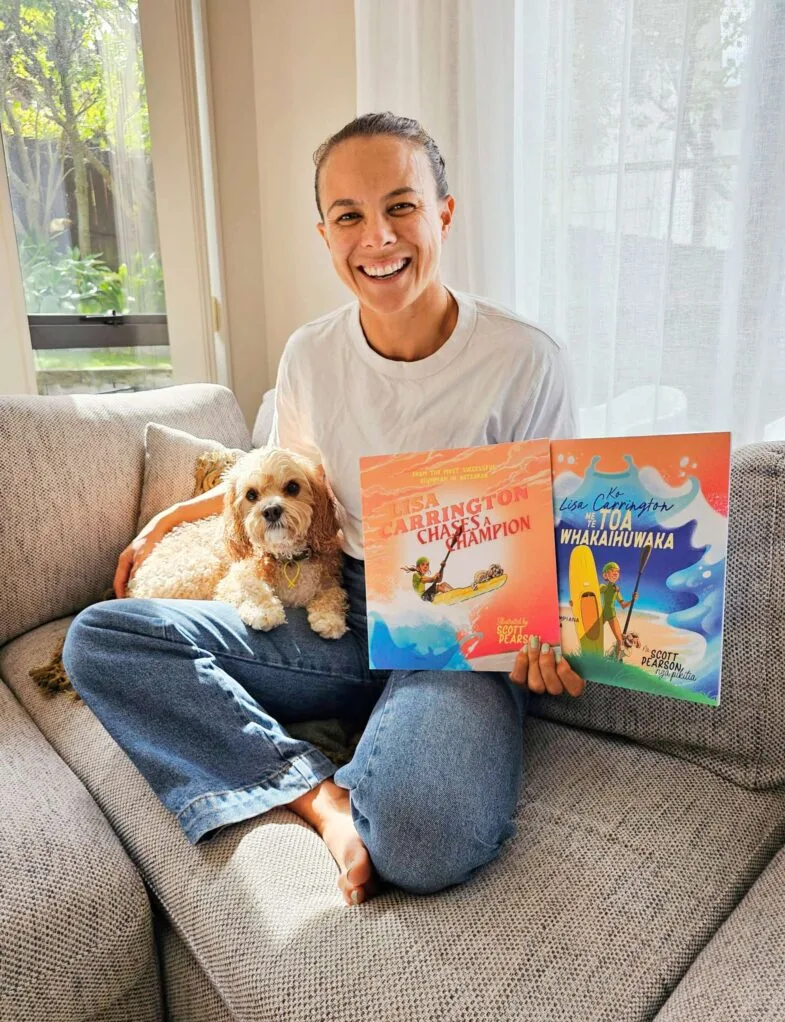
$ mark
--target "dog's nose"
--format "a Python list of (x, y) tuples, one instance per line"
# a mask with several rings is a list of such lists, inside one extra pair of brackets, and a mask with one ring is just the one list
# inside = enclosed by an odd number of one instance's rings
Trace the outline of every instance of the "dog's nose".
[(282, 508), (276, 503), (265, 508), (263, 512), (263, 516), (266, 521), (272, 524), (278, 521), (282, 514)]

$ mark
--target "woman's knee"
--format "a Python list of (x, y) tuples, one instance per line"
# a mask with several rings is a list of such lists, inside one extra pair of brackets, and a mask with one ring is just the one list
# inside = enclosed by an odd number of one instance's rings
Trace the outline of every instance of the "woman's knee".
[(417, 676), (393, 675), (358, 749), (358, 778), (353, 777), (354, 760), (344, 773), (351, 790), (356, 825), (381, 876), (410, 891), (433, 892), (467, 879), (474, 870), (492, 860), (515, 829), (511, 821), (516, 808), (521, 772), (521, 709), (512, 698), (508, 684), (493, 676), (480, 673), (469, 676), (424, 672)]
[(132, 652), (138, 645), (141, 637), (164, 638), (166, 625), (155, 614), (151, 602), (138, 599), (127, 599), (120, 601), (107, 601), (89, 606), (79, 613), (71, 623), (66, 635), (62, 655), (63, 665), (74, 689), (78, 691), (83, 687), (99, 685), (103, 679), (110, 680), (111, 676), (106, 670), (107, 665), (123, 655), (125, 651)]
[(411, 792), (387, 790), (376, 797), (367, 790), (362, 801), (363, 809), (356, 815), (355, 822), (379, 874), (384, 880), (412, 893), (432, 893), (465, 881), (477, 869), (493, 860), (506, 840), (514, 834), (516, 828), (508, 809), (489, 805), (461, 805), (460, 799), (446, 800), (437, 806), (431, 801), (414, 799)]

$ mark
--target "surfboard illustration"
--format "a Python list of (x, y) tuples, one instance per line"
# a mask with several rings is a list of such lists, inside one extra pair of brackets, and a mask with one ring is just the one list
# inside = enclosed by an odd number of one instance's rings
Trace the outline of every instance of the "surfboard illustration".
[(475, 590), (472, 586), (456, 588), (446, 592), (436, 594), (432, 600), (433, 604), (446, 605), (451, 605), (471, 599), (500, 588), (506, 583), (508, 576), (504, 574), (478, 584)]
[(602, 607), (597, 570), (590, 547), (578, 544), (571, 552), (569, 567), (570, 600), (577, 618), (576, 629), (582, 652), (603, 654), (603, 634)]

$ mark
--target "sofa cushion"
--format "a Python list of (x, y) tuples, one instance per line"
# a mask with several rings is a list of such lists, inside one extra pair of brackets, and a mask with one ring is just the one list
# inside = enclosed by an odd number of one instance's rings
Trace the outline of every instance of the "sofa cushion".
[[(166, 994), (167, 1012), (172, 1020), (192, 1020), (200, 1022), (235, 1022), (236, 1017), (230, 1013), (185, 941), (164, 917), (157, 916), (155, 921), (156, 927), (156, 937), (162, 981)], [(261, 1004), (259, 1016), (263, 1017)]]
[(753, 790), (785, 785), (785, 672), (780, 651), (785, 647), (785, 617), (780, 600), (785, 588), (785, 443), (754, 444), (734, 450), (732, 458), (727, 572), (720, 707), (716, 708), (589, 683), (582, 698), (574, 700), (543, 697), (532, 700), (532, 713), (551, 720), (623, 736), (694, 762)]
[(215, 439), (229, 446), (247, 449), (250, 443), (247, 427), (233, 394), (224, 387), (194, 384), (141, 393), (50, 397), (4, 396), (0, 400), (0, 440), (4, 456), (3, 512), (0, 516), (0, 548), (3, 553), (3, 583), (0, 587), (0, 644), (40, 624), (77, 610), (98, 599), (112, 581), (118, 555), (135, 534), (143, 472), (145, 424), (152, 420)]
[(76, 1019), (112, 1019), (118, 1022), (152, 1022), (160, 1018), (160, 999), (150, 906), (142, 881), (111, 828), (88, 792), (46, 741), (6, 686), (0, 682), (0, 1015), (1, 1019), (71, 1022)]
[(533, 1022), (554, 1018), (640, 1022), (653, 1016), (697, 954), (741, 898), (785, 838), (785, 792), (745, 790), (698, 766), (624, 740), (530, 719), (524, 733), (527, 778), (517, 817), (519, 832), (497, 859), (468, 883), (437, 895), (418, 898), (393, 889), (355, 910), (343, 906), (336, 884), (337, 870), (325, 845), (305, 823), (284, 808), (225, 829), (208, 842), (191, 847), (178, 826), (84, 703), (45, 697), (27, 676), (28, 664), (42, 662), (63, 622), (18, 638), (0, 653), (0, 665), (38, 725), (87, 786), (112, 823), (174, 927), (232, 1015), (242, 1019), (286, 1022), (435, 1019), (527, 1019)]
[(657, 1022), (765, 1022), (780, 1022), (785, 1016), (785, 850), (783, 849), (753, 886), (743, 900), (700, 954), (657, 1017)]
[[(151, 422), (145, 428), (144, 439), (145, 454), (143, 483), (136, 531), (140, 531), (155, 515), (170, 507), (176, 502), (188, 499), (195, 495), (195, 467), (197, 458), (203, 453), (226, 449), (225, 445), (214, 439), (198, 437), (182, 430)], [(235, 453), (245, 453), (238, 448), (234, 448)]]

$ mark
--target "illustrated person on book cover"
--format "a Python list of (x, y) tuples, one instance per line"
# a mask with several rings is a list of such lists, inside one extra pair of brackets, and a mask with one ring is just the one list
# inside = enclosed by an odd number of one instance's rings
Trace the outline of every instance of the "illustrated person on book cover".
[(453, 587), (441, 580), (439, 574), (430, 575), (430, 562), (427, 557), (423, 556), (417, 559), (415, 567), (406, 567), (402, 570), (412, 572), (412, 585), (414, 590), (420, 598), (423, 598), (429, 583), (437, 582), (436, 591), (441, 593), (451, 591)]
[(626, 601), (622, 598), (621, 591), (617, 584), (621, 574), (618, 563), (611, 561), (603, 566), (602, 574), (605, 584), (600, 586), (600, 591), (602, 599), (602, 613), (603, 621), (609, 624), (616, 640), (616, 655), (619, 656), (622, 650), (623, 640), (622, 632), (617, 617), (615, 607), (616, 601), (624, 610), (631, 606), (638, 594), (634, 593), (630, 601)]

